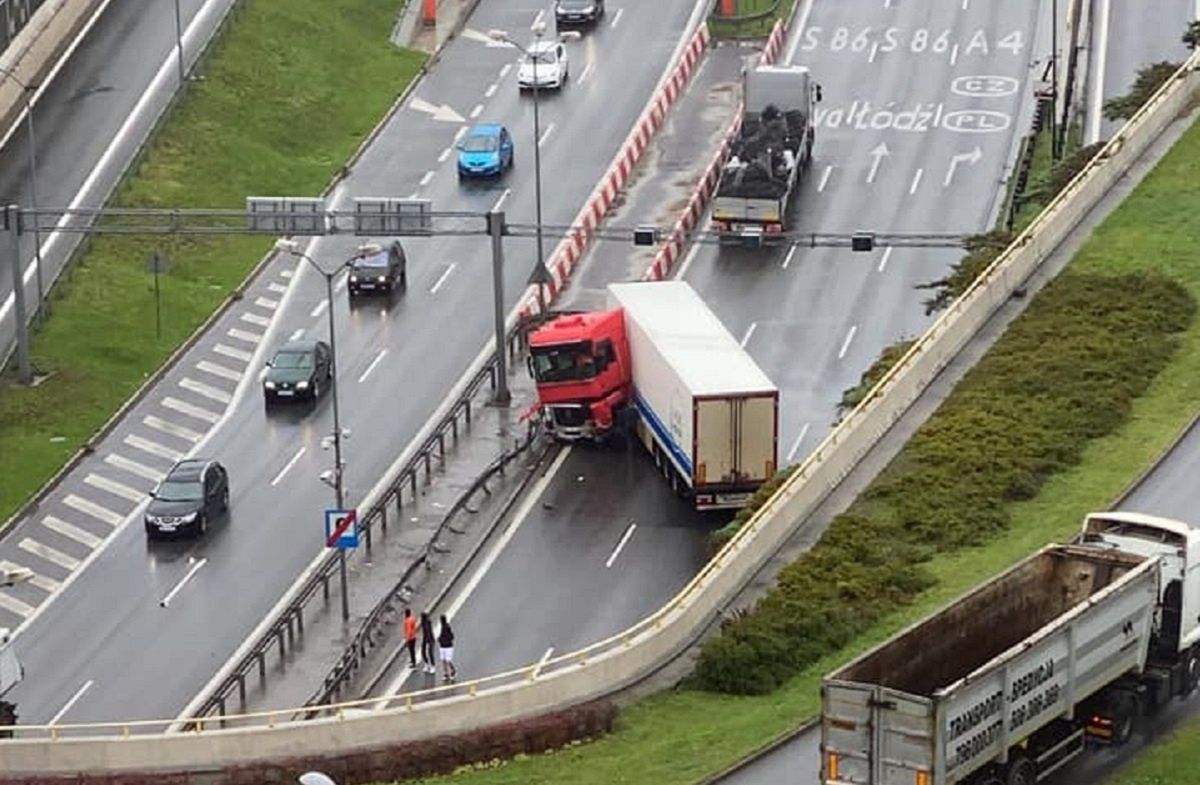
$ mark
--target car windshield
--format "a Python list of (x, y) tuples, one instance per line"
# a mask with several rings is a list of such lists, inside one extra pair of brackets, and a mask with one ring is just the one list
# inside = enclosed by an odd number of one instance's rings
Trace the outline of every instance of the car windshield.
[(551, 382), (580, 381), (592, 378), (596, 374), (594, 362), (590, 354), (588, 343), (582, 343), (543, 348), (536, 347), (531, 350), (534, 375), (537, 382)]
[(296, 369), (305, 370), (312, 368), (312, 358), (311, 354), (307, 352), (287, 351), (276, 353), (273, 363), (274, 367), (282, 369)]
[(594, 0), (559, 0), (559, 6), (563, 8), (574, 10), (587, 9), (592, 7)]
[(552, 65), (556, 63), (556, 56), (553, 49), (539, 52), (528, 53), (524, 55), (523, 60), (524, 64), (531, 64), (535, 61), (541, 65)]
[(462, 149), (467, 152), (492, 152), (496, 151), (498, 145), (497, 138), (493, 136), (473, 135), (468, 137), (463, 141)]
[(175, 502), (200, 501), (203, 497), (203, 491), (202, 484), (197, 481), (173, 481), (167, 480), (160, 485), (156, 493), (156, 498), (163, 501)]
[(357, 268), (384, 268), (388, 266), (388, 252), (379, 252), (368, 256), (358, 257), (353, 261), (353, 266)]

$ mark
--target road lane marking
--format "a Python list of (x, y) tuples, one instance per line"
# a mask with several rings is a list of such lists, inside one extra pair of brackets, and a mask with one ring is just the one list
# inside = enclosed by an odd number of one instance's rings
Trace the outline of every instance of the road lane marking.
[(500, 207), (506, 199), (511, 193), (511, 188), (506, 188), (493, 206), (492, 209), (493, 212), (499, 211)]
[(286, 279), (291, 279), (294, 274), (294, 270), (290, 268), (287, 268), (280, 270), (279, 275)]
[(531, 25), (530, 29), (535, 30), (543, 23), (544, 9), (538, 11)]
[(789, 266), (798, 249), (798, 244), (792, 244), (782, 263), (782, 269), (788, 269)]
[(258, 344), (261, 340), (263, 336), (260, 334), (236, 328), (232, 328), (227, 331), (227, 335), (241, 341), (253, 344)]
[(165, 473), (149, 466), (115, 453), (110, 453), (104, 457), (104, 462), (110, 465), (130, 473), (155, 482), (161, 481)]
[(245, 312), (240, 315), (241, 320), (251, 324), (264, 327), (269, 326), (270, 322), (269, 318), (250, 312)]
[(853, 325), (850, 329), (843, 343), (838, 355), (839, 360), (844, 358), (855, 335), (857, 330), (857, 325)]
[(498, 88), (498, 84), (493, 82), (485, 91), (485, 97), (489, 98), (493, 97)]
[(322, 300), (319, 304), (310, 311), (310, 317), (317, 318), (323, 315), (328, 306), (328, 300)]
[(1111, 5), (1111, 0), (1101, 0), (1099, 15), (1099, 41), (1095, 48), (1097, 52), (1097, 60), (1095, 77), (1093, 84), (1092, 96), (1089, 106), (1086, 144), (1094, 144), (1100, 140), (1102, 113), (1102, 109), (1104, 101), (1104, 87), (1110, 23)]
[(449, 276), (456, 267), (456, 263), (451, 263), (438, 279), (430, 290), (430, 294), (436, 294), (437, 292)]
[(878, 41), (874, 42), (873, 41), (868, 60), (869, 64), (874, 62), (878, 52)]
[(143, 501), (146, 497), (146, 493), (119, 482), (94, 473), (89, 473), (84, 479), (84, 483), (136, 503)]
[(426, 187), (433, 178), (435, 173), (432, 169), (424, 174), (419, 182), (419, 187)]
[(631, 522), (622, 537), (609, 557), (605, 564), (606, 569), (612, 567), (621, 552), (633, 534), (637, 527), (637, 523)]
[(797, 438), (793, 444), (787, 456), (787, 461), (789, 462), (793, 461), (796, 454), (810, 428), (810, 423), (805, 423), (800, 432)]
[(253, 355), (252, 353), (226, 345), (218, 342), (213, 348), (214, 352), (221, 355), (244, 362), (249, 362)]
[(274, 293), (281, 294), (285, 293), (287, 291), (287, 287), (283, 285), (276, 282), (270, 282), (268, 285), (268, 290)]
[(69, 494), (62, 500), (65, 505), (111, 526), (115, 528), (123, 522), (123, 516), (101, 505), (73, 494)]
[(548, 662), (554, 651), (554, 647), (550, 646), (546, 651), (532, 669), (531, 674), (532, 678), (536, 679), (547, 662)]
[(24, 618), (28, 617), (34, 612), (34, 607), (0, 590), (0, 607)]
[(484, 107), (482, 103), (475, 105), (470, 114), (471, 119), (477, 119), (482, 112)]
[(232, 399), (231, 395), (222, 390), (207, 384), (200, 382), (189, 377), (185, 377), (179, 381), (178, 386), (202, 396), (208, 398), (224, 405), (228, 405)]
[(758, 326), (758, 322), (753, 322), (746, 331), (740, 343), (740, 347), (744, 348), (754, 333)]
[(958, 58), (959, 50), (959, 46), (956, 42), (952, 49), (950, 58), (950, 62), (951, 66), (955, 66)]
[(291, 341), (299, 340), (303, 336), (305, 332), (305, 328), (299, 328), (292, 333), (289, 338), (290, 342)]
[[(499, 80), (503, 80), (511, 70), (513, 64), (507, 63), (500, 69), (498, 77)], [(465, 133), (466, 128), (464, 127), (460, 130), (459, 137), (463, 133)]]
[(207, 558), (202, 558), (193, 563), (191, 567), (185, 575), (165, 597), (160, 602), (160, 607), (167, 608), (170, 602), (184, 587), (192, 578), (207, 562)]
[(923, 168), (919, 168), (915, 174), (910, 187), (910, 194), (915, 194), (923, 176)]
[(87, 680), (51, 719), (47, 724), (50, 726), (56, 725), (62, 718), (94, 684), (94, 680)]
[(619, 8), (610, 24), (610, 29), (615, 29), (619, 22), (623, 14), (623, 8)]
[(277, 308), (280, 301), (262, 296), (258, 296), (255, 301), (254, 305), (260, 307), (265, 308), (269, 310), (273, 310)]
[(168, 421), (153, 415), (148, 415), (143, 418), (143, 423), (148, 427), (190, 442), (194, 444), (199, 442), (203, 434)]
[(796, 52), (803, 37), (803, 34), (807, 25), (807, 21), (811, 13), (815, 0), (804, 0), (804, 5), (798, 17), (798, 21), (794, 26), (793, 38), (792, 42), (788, 48), (785, 61), (786, 64), (792, 64), (795, 58)]
[(452, 147), (447, 147), (441, 153), (438, 158), (439, 163), (443, 163), (451, 156), (453, 149)]
[(19, 548), (44, 560), (60, 566), (69, 571), (73, 571), (81, 564), (80, 560), (54, 548), (26, 536), (19, 544)]
[[(28, 584), (36, 587), (48, 593), (52, 593), (61, 587), (62, 583), (42, 575), (34, 571), (27, 582)], [(13, 562), (5, 560), (0, 560), (0, 570), (8, 571), (10, 572), (28, 568)]]
[(890, 257), (894, 249), (894, 246), (888, 246), (883, 253), (878, 268), (878, 272), (882, 273), (885, 269), (888, 263)]
[(363, 383), (388, 353), (388, 349), (382, 349), (358, 379), (358, 383)]
[(272, 487), (277, 486), (288, 472), (293, 468), (306, 451), (306, 447), (302, 446), (283, 468), (282, 468), (271, 482)]
[(550, 122), (539, 139), (538, 144), (539, 148), (542, 147), (555, 130), (556, 126), (555, 122)]
[(89, 532), (51, 515), (47, 515), (42, 520), (42, 524), (48, 528), (91, 549), (95, 548), (103, 542), (103, 538), (96, 536)]
[(818, 187), (818, 192), (822, 192), (826, 186), (831, 175), (833, 167), (833, 165), (828, 165), (824, 171)]
[(593, 70), (594, 61), (589, 61), (580, 75), (576, 80), (576, 84), (582, 84), (592, 72)]
[(126, 436), (123, 441), (126, 444), (147, 453), (173, 461), (177, 461), (183, 458), (183, 452), (176, 450), (139, 436), (131, 434)]
[(185, 415), (213, 424), (218, 422), (221, 415), (210, 411), (201, 407), (167, 396), (162, 401), (163, 406)]
[(221, 378), (231, 381), (236, 382), (240, 381), (241, 376), (241, 372), (213, 362), (203, 360), (195, 364), (197, 368), (202, 371)]

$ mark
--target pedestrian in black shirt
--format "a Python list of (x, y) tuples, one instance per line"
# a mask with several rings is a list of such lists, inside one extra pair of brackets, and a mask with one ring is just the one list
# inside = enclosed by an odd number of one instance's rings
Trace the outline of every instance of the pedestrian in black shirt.
[(435, 635), (432, 620), (427, 612), (422, 612), (420, 616), (421, 642), (421, 656), (424, 672), (428, 674), (437, 674), (436, 666)]
[(438, 636), (438, 642), (445, 680), (452, 683), (456, 676), (456, 669), (453, 662), (454, 652), (455, 636), (446, 616), (443, 613), (440, 617), (440, 630)]

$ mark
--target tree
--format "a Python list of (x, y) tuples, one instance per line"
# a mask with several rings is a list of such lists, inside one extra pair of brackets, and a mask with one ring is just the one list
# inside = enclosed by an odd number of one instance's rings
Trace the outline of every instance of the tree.
[(1133, 86), (1126, 94), (1106, 101), (1103, 108), (1105, 118), (1111, 121), (1131, 118), (1163, 83), (1167, 81), (1179, 68), (1181, 64), (1162, 61), (1146, 66), (1139, 70)]
[(1200, 20), (1196, 20), (1190, 22), (1182, 37), (1183, 42), (1190, 50), (1195, 51), (1200, 45)]

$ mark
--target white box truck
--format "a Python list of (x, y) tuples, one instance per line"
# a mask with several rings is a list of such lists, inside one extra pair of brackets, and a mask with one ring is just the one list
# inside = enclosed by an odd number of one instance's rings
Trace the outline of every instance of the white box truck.
[(1090, 514), (1074, 544), (1049, 546), (825, 678), (822, 685), (822, 780), (829, 785), (1033, 785), (1069, 763), (1088, 743), (1119, 744), (1129, 739), (1140, 717), (1196, 690), (1200, 669), (1200, 534), (1181, 522), (1134, 513)]

